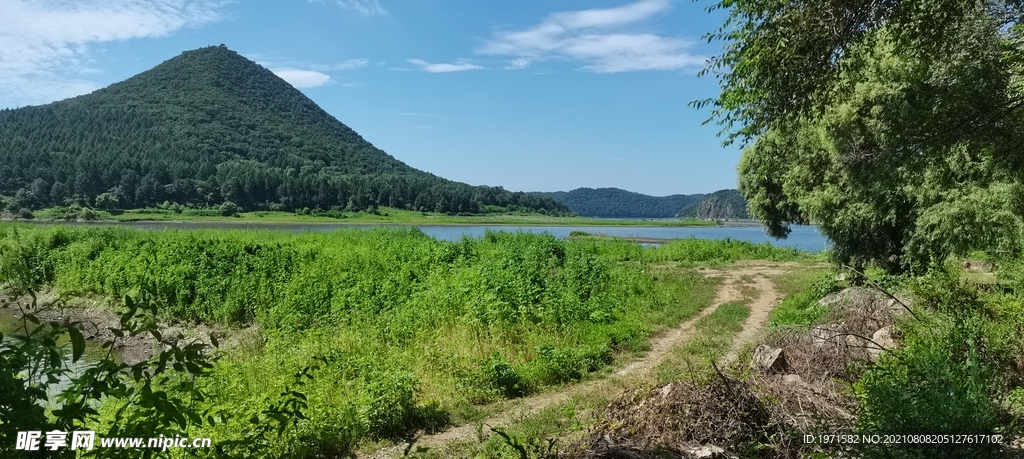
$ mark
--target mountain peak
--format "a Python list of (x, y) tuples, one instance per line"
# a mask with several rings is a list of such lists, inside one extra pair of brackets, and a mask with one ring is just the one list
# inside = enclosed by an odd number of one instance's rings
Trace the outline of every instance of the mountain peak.
[(145, 207), (166, 201), (197, 205), (217, 205), (228, 200), (246, 209), (283, 209), (308, 208), (360, 210), (382, 205), (416, 210), (471, 213), (499, 208), (541, 210), (552, 213), (569, 213), (567, 208), (551, 200), (489, 187), (473, 187), (414, 169), (377, 148), (269, 70), (222, 45), (186, 51), (142, 73), (89, 94), (46, 105), (0, 112), (0, 195), (15, 196), (27, 207), (60, 205), (69, 200), (92, 206), (100, 193), (115, 196), (122, 207)]

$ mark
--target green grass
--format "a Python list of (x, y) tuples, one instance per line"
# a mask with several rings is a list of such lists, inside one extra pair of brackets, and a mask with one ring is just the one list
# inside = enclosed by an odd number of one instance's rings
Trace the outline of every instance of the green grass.
[(819, 305), (818, 301), (826, 295), (838, 289), (841, 285), (835, 280), (835, 275), (826, 266), (812, 266), (805, 269), (795, 270), (776, 277), (774, 282), (779, 293), (783, 295), (783, 301), (771, 311), (768, 323), (769, 327), (776, 328), (795, 325), (799, 326), (812, 325), (821, 319), (828, 311), (827, 307)]
[(743, 321), (751, 314), (749, 308), (741, 303), (727, 303), (718, 307), (715, 311), (699, 320), (695, 325), (695, 331), (693, 336), (656, 369), (656, 378), (659, 383), (665, 383), (705, 373), (711, 369), (710, 363), (723, 357), (730, 347), (734, 335), (742, 330)]
[[(381, 207), (376, 213), (360, 212), (335, 212), (332, 216), (301, 214), (292, 212), (270, 211), (245, 212), (230, 216), (222, 216), (215, 210), (181, 208), (176, 210), (171, 208), (163, 209), (159, 208), (139, 209), (113, 213), (91, 209), (92, 217), (87, 219), (124, 222), (139, 221), (161, 221), (243, 223), (310, 223), (357, 224), (464, 225), (537, 225), (562, 226), (630, 226), (675, 227), (716, 226), (716, 222), (695, 219), (651, 220), (625, 220), (582, 217), (557, 217), (535, 214), (452, 215), (419, 212)], [(36, 219), (70, 219), (83, 218), (81, 209), (62, 208), (45, 209), (35, 212)]]
[(731, 262), (741, 260), (759, 260), (786, 261), (807, 259), (808, 255), (792, 248), (776, 247), (767, 242), (759, 244), (729, 238), (716, 240), (691, 238), (674, 241), (664, 244), (651, 251), (646, 252), (646, 260), (653, 262), (678, 262), (693, 265), (702, 265)]
[(133, 294), (141, 284), (152, 286), (163, 305), (161, 316), (168, 321), (259, 326), (266, 339), (231, 351), (202, 383), (210, 393), (208, 408), (233, 414), (233, 421), (203, 434), (224, 441), (236, 438), (248, 418), (273, 402), (298, 369), (326, 358), (303, 389), (309, 401), (307, 417), (277, 442), (284, 452), (287, 445), (306, 444), (310, 455), (343, 455), (363, 440), (392, 438), (418, 428), (478, 420), (487, 413), (480, 406), (579, 380), (647, 346), (646, 337), (695, 313), (710, 301), (714, 286), (692, 271), (651, 271), (647, 259), (622, 260), (624, 245), (615, 241), (564, 241), (545, 235), (488, 232), (483, 238), (448, 242), (434, 240), (416, 229), (372, 229), (300, 234), (242, 230), (145, 231), (114, 227), (79, 227), (0, 224), (0, 249), (4, 262), (32, 265), (38, 284), (112, 299)]

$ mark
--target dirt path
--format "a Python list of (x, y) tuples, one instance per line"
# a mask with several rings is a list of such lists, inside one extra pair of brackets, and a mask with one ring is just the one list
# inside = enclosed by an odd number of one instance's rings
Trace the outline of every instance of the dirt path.
[(745, 346), (755, 341), (767, 323), (770, 313), (781, 299), (771, 278), (793, 269), (793, 266), (786, 264), (773, 264), (771, 265), (759, 265), (757, 273), (751, 276), (753, 280), (752, 285), (757, 291), (756, 297), (750, 298), (747, 304), (750, 310), (750, 314), (743, 324), (743, 329), (734, 336), (728, 352), (721, 360), (720, 364), (724, 367), (736, 359)]
[[(734, 338), (729, 353), (723, 360), (731, 361), (743, 346), (754, 340), (765, 323), (771, 310), (777, 303), (777, 293), (770, 278), (794, 269), (795, 263), (753, 262), (739, 262), (728, 267), (719, 269), (704, 269), (700, 271), (704, 276), (721, 279), (721, 284), (711, 304), (683, 323), (652, 338), (650, 350), (642, 356), (628, 363), (607, 377), (563, 387), (554, 391), (516, 400), (511, 407), (483, 421), (484, 425), (492, 427), (508, 427), (516, 420), (535, 414), (548, 407), (570, 401), (574, 396), (601, 390), (612, 390), (619, 385), (651, 376), (654, 369), (663, 362), (672, 350), (693, 336), (695, 324), (723, 304), (746, 301), (751, 310), (750, 316), (744, 321), (743, 328)], [(477, 427), (474, 423), (451, 428), (440, 433), (418, 437), (415, 445), (434, 449), (448, 442), (474, 440), (477, 435)], [(366, 456), (375, 459), (401, 457), (406, 444), (402, 444), (382, 449)]]

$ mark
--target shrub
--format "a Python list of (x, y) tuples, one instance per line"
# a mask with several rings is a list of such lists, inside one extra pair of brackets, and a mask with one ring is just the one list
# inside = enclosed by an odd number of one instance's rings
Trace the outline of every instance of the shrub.
[(612, 349), (606, 345), (581, 347), (577, 348), (558, 348), (547, 345), (541, 345), (536, 350), (539, 355), (538, 360), (543, 381), (550, 384), (558, 384), (580, 380), (587, 374), (612, 362)]
[(530, 392), (528, 385), (514, 367), (508, 363), (500, 353), (495, 352), (488, 358), (481, 362), (481, 372), (489, 389), (493, 390), (505, 398), (513, 398), (525, 396)]
[[(954, 269), (940, 269), (908, 282), (921, 309), (914, 320), (907, 316), (901, 325), (905, 345), (883, 354), (877, 365), (865, 372), (855, 387), (859, 408), (858, 429), (866, 433), (889, 434), (990, 434), (995, 432), (1007, 415), (1001, 402), (1011, 397), (1013, 387), (1021, 384), (1016, 366), (1022, 347), (1018, 321), (997, 319), (994, 314), (1014, 305), (1000, 303), (997, 297), (987, 297), (975, 288), (960, 281)], [(982, 449), (992, 445), (978, 445)]]
[(219, 209), (222, 216), (233, 216), (238, 213), (239, 210), (237, 205), (234, 203), (229, 201), (222, 204)]
[(33, 213), (30, 209), (26, 208), (21, 208), (18, 213), (19, 218), (26, 219), (34, 219), (35, 217)]
[(911, 324), (904, 332), (906, 339), (905, 347), (884, 354), (877, 365), (867, 371), (856, 385), (860, 409), (858, 427), (864, 433), (891, 434), (973, 434), (992, 433), (997, 424), (997, 407), (992, 398), (996, 389), (995, 385), (996, 367), (984, 349), (986, 338), (985, 323), (977, 319), (962, 320), (945, 317), (926, 317), (926, 323)]
[(415, 394), (418, 389), (418, 380), (410, 373), (391, 370), (371, 372), (367, 379), (367, 383), (363, 400), (359, 408), (359, 417), (367, 433), (374, 438), (397, 438), (417, 425), (419, 412), (415, 400)]
[(79, 213), (79, 218), (86, 220), (96, 220), (98, 217), (97, 213), (91, 209), (87, 208), (83, 208)]

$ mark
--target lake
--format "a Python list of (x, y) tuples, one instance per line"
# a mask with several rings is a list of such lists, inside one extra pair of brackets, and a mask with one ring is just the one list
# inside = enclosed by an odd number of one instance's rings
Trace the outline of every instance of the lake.
[[(827, 248), (828, 240), (820, 234), (815, 226), (793, 226), (788, 239), (777, 240), (766, 235), (764, 227), (753, 225), (741, 226), (691, 227), (586, 226), (491, 225), (383, 225), (388, 227), (403, 228), (414, 226), (436, 239), (450, 241), (460, 240), (465, 235), (480, 237), (488, 230), (514, 232), (548, 233), (560, 238), (568, 237), (571, 231), (582, 231), (596, 235), (664, 239), (681, 239), (685, 238), (718, 239), (729, 238), (757, 243), (770, 242), (775, 246), (790, 247), (809, 252), (817, 252)], [(118, 224), (104, 223), (67, 223), (71, 225), (116, 225), (149, 230), (174, 229), (252, 229), (297, 232), (327, 232), (345, 228), (372, 228), (379, 225), (277, 223), (166, 222), (127, 222)]]

